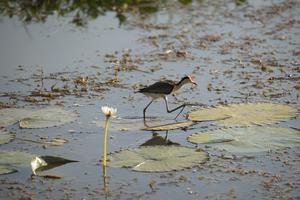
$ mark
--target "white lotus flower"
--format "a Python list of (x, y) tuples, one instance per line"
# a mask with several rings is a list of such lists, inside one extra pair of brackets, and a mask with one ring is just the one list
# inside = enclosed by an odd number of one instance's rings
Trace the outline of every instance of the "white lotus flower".
[(104, 106), (101, 107), (102, 112), (107, 116), (105, 117), (112, 117), (110, 116), (114, 117), (116, 115), (117, 111), (117, 109), (112, 107)]
[(36, 170), (41, 167), (49, 165), (41, 158), (39, 157), (34, 157), (31, 162), (31, 166), (33, 174), (36, 175)]
[(101, 109), (103, 113), (104, 113), (106, 117), (104, 125), (104, 132), (103, 136), (104, 134), (103, 145), (103, 165), (105, 168), (106, 164), (106, 152), (107, 136), (107, 131), (109, 119), (112, 115), (113, 118), (117, 112), (117, 109), (112, 107), (104, 106), (102, 106)]

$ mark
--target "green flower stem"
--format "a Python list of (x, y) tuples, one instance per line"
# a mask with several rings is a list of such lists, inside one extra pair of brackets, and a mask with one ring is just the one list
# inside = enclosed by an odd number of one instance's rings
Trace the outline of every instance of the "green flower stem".
[(103, 147), (103, 165), (105, 168), (106, 164), (106, 152), (107, 136), (107, 131), (109, 119), (110, 116), (106, 116), (104, 127), (104, 132)]
[(106, 174), (106, 166), (103, 165), (103, 188), (105, 195), (105, 199), (107, 199), (109, 193), (108, 186), (108, 178)]

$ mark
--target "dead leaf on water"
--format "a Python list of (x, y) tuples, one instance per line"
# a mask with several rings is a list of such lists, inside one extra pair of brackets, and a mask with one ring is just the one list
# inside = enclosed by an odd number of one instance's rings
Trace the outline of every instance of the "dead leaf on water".
[(49, 141), (44, 142), (47, 144), (49, 144), (59, 146), (64, 144), (69, 142), (68, 141), (68, 140), (60, 138), (55, 138)]

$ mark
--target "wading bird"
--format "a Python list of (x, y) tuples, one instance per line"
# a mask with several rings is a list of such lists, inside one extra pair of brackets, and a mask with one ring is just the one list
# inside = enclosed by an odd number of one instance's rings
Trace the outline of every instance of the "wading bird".
[(137, 92), (145, 95), (152, 98), (152, 99), (143, 110), (143, 117), (145, 121), (145, 114), (147, 109), (151, 104), (153, 101), (159, 98), (163, 98), (165, 102), (167, 111), (169, 113), (173, 112), (181, 108), (182, 108), (175, 118), (176, 119), (183, 110), (185, 106), (185, 104), (182, 105), (175, 108), (171, 110), (169, 110), (167, 99), (167, 95), (173, 94), (174, 93), (178, 90), (184, 85), (190, 83), (197, 85), (194, 81), (192, 75), (188, 75), (184, 77), (178, 82), (170, 81), (171, 80), (160, 81), (139, 90)]

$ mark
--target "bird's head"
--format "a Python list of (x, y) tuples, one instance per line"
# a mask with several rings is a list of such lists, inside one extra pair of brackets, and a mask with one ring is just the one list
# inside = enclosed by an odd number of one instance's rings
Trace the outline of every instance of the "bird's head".
[(180, 82), (183, 82), (184, 84), (188, 83), (192, 83), (193, 85), (197, 85), (197, 84), (194, 80), (194, 76), (190, 75), (187, 75), (183, 77)]

